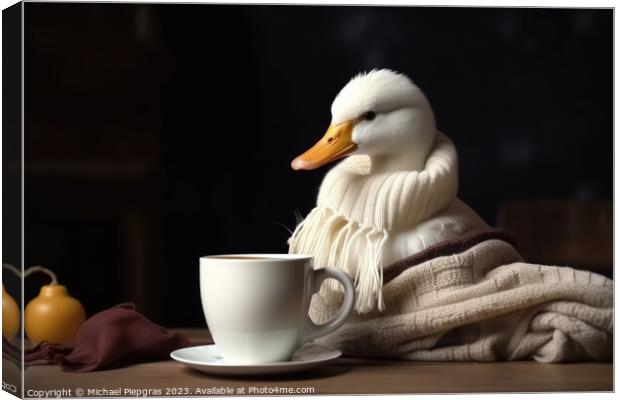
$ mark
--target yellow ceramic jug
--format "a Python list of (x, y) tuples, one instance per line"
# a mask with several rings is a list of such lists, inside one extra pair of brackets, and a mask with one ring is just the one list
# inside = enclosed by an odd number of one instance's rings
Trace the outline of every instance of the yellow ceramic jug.
[(41, 287), (39, 295), (30, 301), (24, 310), (24, 325), (26, 334), (29, 340), (35, 344), (44, 341), (51, 343), (65, 343), (71, 341), (76, 335), (86, 318), (85, 310), (79, 301), (70, 296), (65, 286), (59, 285), (53, 272), (41, 267), (33, 267), (24, 272), (26, 276), (35, 271), (44, 272), (52, 277), (52, 283)]

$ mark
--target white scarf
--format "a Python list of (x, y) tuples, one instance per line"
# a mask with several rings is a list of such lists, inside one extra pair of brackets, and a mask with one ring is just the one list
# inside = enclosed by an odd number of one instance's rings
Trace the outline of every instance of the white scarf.
[[(453, 144), (446, 136), (438, 133), (433, 147), (423, 170), (374, 173), (364, 166), (360, 157), (349, 157), (328, 172), (321, 185), (316, 206), (296, 228), (289, 240), (289, 253), (313, 255), (316, 268), (330, 267), (344, 270), (356, 281), (356, 309), (360, 314), (373, 310), (376, 302), (380, 311), (385, 309), (381, 291), (383, 283), (383, 248), (392, 232), (412, 227), (428, 219), (446, 207), (455, 199), (458, 187), (457, 153)], [(343, 289), (331, 279), (321, 289), (324, 296), (331, 298)], [(351, 262), (352, 254), (357, 256), (357, 262)]]

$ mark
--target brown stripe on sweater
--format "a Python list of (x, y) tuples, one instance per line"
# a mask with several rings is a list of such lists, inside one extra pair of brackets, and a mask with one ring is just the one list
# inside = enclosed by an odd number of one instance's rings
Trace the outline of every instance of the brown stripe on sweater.
[(452, 255), (463, 252), (472, 247), (484, 241), (493, 239), (505, 241), (516, 248), (516, 242), (512, 233), (508, 231), (498, 228), (486, 228), (482, 229), (475, 229), (459, 237), (441, 242), (429, 247), (422, 251), (405, 258), (384, 268), (384, 284), (388, 283), (407, 269), (428, 261), (434, 258)]

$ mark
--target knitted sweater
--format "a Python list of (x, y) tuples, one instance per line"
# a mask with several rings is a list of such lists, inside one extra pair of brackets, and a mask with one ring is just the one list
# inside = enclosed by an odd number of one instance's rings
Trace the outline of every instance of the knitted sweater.
[[(384, 308), (382, 293), (383, 268), (387, 261), (392, 262), (390, 255), (405, 251), (402, 257), (421, 250), (437, 242), (453, 238), (473, 227), (485, 227), (485, 223), (456, 198), (458, 186), (458, 161), (454, 144), (445, 136), (439, 133), (423, 170), (373, 173), (367, 157), (349, 157), (328, 172), (321, 185), (316, 206), (298, 226), (289, 240), (290, 253), (313, 255), (316, 268), (328, 267), (341, 269), (354, 278), (356, 286), (356, 310), (361, 313)], [(338, 284), (330, 280), (322, 286), (321, 292), (325, 297), (334, 299), (342, 289)]]
[[(332, 334), (318, 339), (319, 343), (338, 348), (350, 356), (395, 358), (426, 361), (487, 361), (533, 359), (542, 362), (597, 360), (611, 360), (613, 343), (613, 281), (597, 274), (565, 267), (549, 266), (524, 263), (504, 232), (482, 230), (443, 242), (386, 267), (384, 291), (386, 310), (362, 314), (351, 314), (345, 324)], [(339, 308), (341, 301), (331, 301), (319, 294), (313, 297), (310, 309), (310, 318), (318, 324), (327, 321)]]

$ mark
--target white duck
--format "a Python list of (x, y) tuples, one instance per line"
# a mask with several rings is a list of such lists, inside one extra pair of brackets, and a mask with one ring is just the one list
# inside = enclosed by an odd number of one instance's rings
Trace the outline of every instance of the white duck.
[[(331, 267), (345, 270), (355, 279), (357, 290), (356, 310), (361, 313), (384, 307), (381, 292), (383, 280), (383, 267), (412, 255), (436, 243), (459, 236), (471, 229), (488, 226), (473, 210), (456, 197), (458, 178), (456, 151), (451, 141), (436, 130), (434, 114), (423, 92), (404, 75), (383, 69), (356, 76), (337, 95), (331, 107), (332, 121), (325, 135), (310, 149), (292, 161), (291, 165), (294, 170), (311, 170), (344, 157), (348, 157), (329, 171), (321, 185), (316, 206), (297, 227), (289, 240), (290, 252), (314, 255), (316, 268)], [(337, 285), (329, 282), (323, 296), (341, 292)]]

